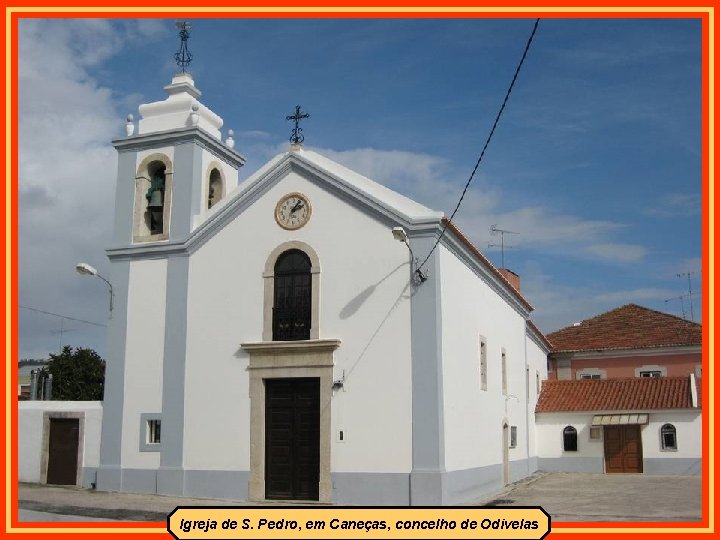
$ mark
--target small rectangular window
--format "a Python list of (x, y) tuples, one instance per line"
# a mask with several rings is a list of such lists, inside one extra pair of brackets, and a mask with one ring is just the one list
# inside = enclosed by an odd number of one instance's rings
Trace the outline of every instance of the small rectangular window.
[(590, 432), (589, 436), (590, 440), (602, 440), (603, 427), (590, 427)]
[(161, 435), (161, 421), (156, 419), (147, 421), (147, 444), (159, 444)]
[(507, 395), (508, 391), (507, 370), (506, 357), (506, 353), (503, 348), (501, 355), (501, 371), (502, 393), (503, 395)]
[(481, 336), (479, 344), (480, 346), (480, 384), (481, 390), (487, 390), (487, 346), (485, 338)]
[(597, 379), (601, 379), (601, 378), (600, 374), (582, 374), (581, 373), (580, 378), (586, 380)]
[(662, 372), (657, 370), (652, 370), (648, 371), (640, 371), (640, 377), (643, 378), (661, 378), (662, 376)]
[(517, 426), (511, 426), (510, 429), (510, 448), (516, 448), (517, 444)]

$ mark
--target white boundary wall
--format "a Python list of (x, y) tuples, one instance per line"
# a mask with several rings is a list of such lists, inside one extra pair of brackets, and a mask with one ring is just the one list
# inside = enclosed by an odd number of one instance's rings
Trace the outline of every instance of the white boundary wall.
[(77, 464), (80, 469), (97, 468), (99, 460), (100, 438), (102, 419), (102, 402), (96, 401), (20, 401), (18, 405), (18, 478), (19, 482), (44, 483), (45, 479), (43, 473), (46, 468), (48, 438), (45, 433), (44, 418), (56, 415), (60, 417), (69, 413), (81, 419), (81, 431), (82, 439), (78, 442), (82, 450), (82, 462)]

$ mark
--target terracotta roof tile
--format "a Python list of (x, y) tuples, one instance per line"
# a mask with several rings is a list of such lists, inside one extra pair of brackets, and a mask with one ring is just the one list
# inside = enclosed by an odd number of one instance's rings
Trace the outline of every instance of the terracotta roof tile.
[(702, 326), (678, 317), (632, 304), (628, 304), (584, 321), (577, 325), (570, 326), (547, 335), (547, 339), (553, 344), (553, 352), (566, 352), (591, 350), (628, 349), (671, 346), (699, 346), (702, 342)]
[(544, 381), (535, 412), (602, 411), (627, 411), (657, 409), (692, 408), (689, 377), (665, 377), (661, 378), (633, 378), (582, 380), (554, 380)]

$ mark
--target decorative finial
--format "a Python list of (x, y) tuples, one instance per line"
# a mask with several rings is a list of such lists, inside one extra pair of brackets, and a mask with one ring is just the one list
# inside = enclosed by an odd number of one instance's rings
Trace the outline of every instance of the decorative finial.
[(286, 120), (290, 120), (294, 121), (294, 128), (291, 136), (289, 140), (294, 145), (300, 145), (304, 141), (304, 137), (302, 134), (302, 128), (299, 127), (299, 121), (305, 118), (309, 118), (310, 114), (301, 112), (301, 106), (297, 105), (295, 110), (295, 114), (286, 116)]
[(229, 148), (233, 148), (235, 144), (234, 138), (234, 131), (231, 129), (229, 129), (225, 143)]
[(180, 49), (176, 52), (175, 57), (177, 65), (181, 67), (182, 73), (185, 73), (193, 58), (187, 47), (187, 42), (189, 38), (191, 26), (188, 22), (183, 21), (181, 22), (176, 22), (176, 26), (179, 31), (179, 36), (181, 41), (180, 45)]
[(126, 133), (128, 137), (133, 135), (134, 133), (135, 127), (134, 122), (134, 118), (132, 114), (128, 114), (126, 120)]
[(191, 107), (191, 111), (192, 111), (190, 115), (191, 123), (193, 126), (197, 126), (199, 122), (199, 106), (197, 102), (194, 102)]

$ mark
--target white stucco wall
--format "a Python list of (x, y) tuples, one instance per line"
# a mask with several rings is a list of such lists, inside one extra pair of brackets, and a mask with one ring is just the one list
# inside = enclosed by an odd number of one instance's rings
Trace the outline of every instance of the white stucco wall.
[[(509, 450), (510, 462), (527, 458), (525, 346), (525, 318), (500, 297), (469, 268), (446, 248), (439, 247), (442, 281), (441, 289), (445, 448), (445, 465), (448, 471), (502, 464), (502, 423), (505, 418), (510, 426), (517, 426), (517, 446)], [(480, 390), (480, 367), (479, 339), (482, 334), (487, 340), (487, 391)], [(502, 395), (501, 376), (501, 357), (503, 349), (506, 355), (508, 383), (506, 396)]]
[(37, 483), (46, 481), (41, 475), (43, 459), (47, 459), (47, 436), (44, 437), (44, 415), (57, 413), (76, 413), (82, 416), (82, 424), (83, 440), (79, 441), (83, 448), (83, 459), (79, 466), (93, 468), (98, 466), (102, 417), (102, 402), (92, 401), (20, 401), (18, 405), (18, 481)]
[[(407, 248), (392, 238), (391, 228), (292, 171), (191, 256), (186, 384), (185, 467), (189, 469), (249, 469), (249, 434), (248, 355), (240, 349), (240, 343), (262, 341), (263, 309), (263, 271), (268, 257), (277, 246), (294, 239), (312, 246), (320, 260), (319, 338), (337, 338), (343, 342), (335, 352), (334, 379), (340, 379), (345, 371), (345, 388), (334, 393), (332, 404), (332, 435), (331, 466), (333, 472), (409, 472), (411, 467), (411, 398), (409, 273)], [(285, 231), (274, 220), (275, 205), (283, 195), (296, 191), (307, 195), (313, 209), (309, 223), (297, 231)], [(337, 443), (337, 431), (343, 429), (345, 442)]]
[(127, 319), (125, 362), (125, 397), (123, 402), (124, 414), (122, 441), (122, 465), (126, 468), (155, 468), (159, 466), (160, 455), (156, 452), (139, 452), (140, 424), (140, 414), (145, 413), (158, 413), (162, 412), (163, 367), (165, 326), (167, 260), (162, 259), (153, 260), (134, 261), (130, 265), (128, 307), (128, 313), (133, 315)]
[[(699, 458), (701, 454), (701, 444), (702, 438), (701, 415), (699, 410), (650, 410), (648, 411), (607, 411), (572, 413), (538, 413), (536, 421), (538, 455), (542, 458), (575, 457), (595, 457), (602, 458), (604, 454), (603, 440), (590, 440), (590, 426), (594, 414), (622, 414), (626, 412), (641, 412), (649, 414), (649, 422), (641, 428), (643, 458)], [(666, 423), (671, 423), (676, 429), (678, 450), (670, 451), (661, 450), (660, 429)], [(563, 452), (563, 429), (570, 424), (578, 430), (578, 452)]]
[[(528, 434), (528, 441), (529, 455), (532, 457), (538, 457), (537, 438), (537, 431), (535, 427), (535, 409), (539, 396), (538, 390), (541, 390), (543, 382), (547, 379), (547, 351), (539, 345), (527, 335), (526, 340), (526, 345), (529, 373), (529, 392), (528, 421), (530, 428)], [(538, 389), (537, 381), (539, 377), (540, 383), (540, 388)]]

